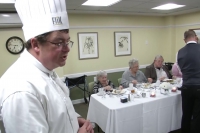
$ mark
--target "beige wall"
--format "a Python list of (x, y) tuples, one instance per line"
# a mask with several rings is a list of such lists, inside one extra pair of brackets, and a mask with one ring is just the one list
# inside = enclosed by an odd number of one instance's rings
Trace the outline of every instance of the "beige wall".
[(182, 47), (186, 44), (184, 43), (183, 38), (184, 40), (183, 34), (186, 30), (191, 29), (200, 28), (200, 12), (195, 13), (182, 15), (176, 17), (176, 26), (177, 24), (176, 31), (176, 52)]
[(24, 39), (23, 34), (21, 30), (22, 29), (9, 29), (3, 30), (5, 29), (0, 29), (0, 76), (2, 76), (2, 75), (5, 71), (12, 63), (16, 61), (19, 56), (20, 55), (14, 55), (9, 53), (6, 48), (6, 42), (9, 37), (14, 36), (18, 36), (22, 38), (23, 39)]
[[(68, 74), (93, 71), (103, 69), (110, 69), (123, 67), (127, 67), (128, 60), (134, 57), (140, 60), (140, 64), (148, 64), (152, 62), (155, 55), (158, 54), (162, 54), (166, 61), (175, 61), (175, 54), (177, 50), (185, 44), (182, 40), (182, 36), (184, 31), (190, 28), (195, 28), (200, 27), (199, 25), (191, 26), (187, 24), (199, 23), (199, 17), (200, 13), (194, 13), (190, 14), (173, 17), (151, 17), (143, 16), (103, 15), (96, 15), (74, 14), (69, 14), (70, 26), (71, 27), (70, 32), (71, 40), (74, 41), (74, 45), (69, 54), (67, 61), (67, 65), (62, 68), (56, 69), (57, 73), (61, 76)], [(78, 59), (78, 44), (77, 33), (80, 32), (98, 32), (99, 54), (99, 59), (81, 60)], [(23, 35), (22, 30), (18, 28), (19, 29), (0, 29), (0, 63), (1, 61), (0, 70), (0, 76), (4, 73), (7, 68), (15, 61), (16, 61), (19, 55), (12, 55), (6, 51), (5, 43), (8, 38), (12, 36), (18, 36), (24, 39)], [(128, 56), (114, 57), (114, 31), (131, 31), (132, 43), (132, 55)], [(148, 40), (148, 44), (144, 43)], [(174, 25), (180, 25), (176, 27)]]

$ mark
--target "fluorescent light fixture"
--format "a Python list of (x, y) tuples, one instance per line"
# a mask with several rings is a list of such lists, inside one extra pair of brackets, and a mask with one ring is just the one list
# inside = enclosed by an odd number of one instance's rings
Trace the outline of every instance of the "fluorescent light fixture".
[(10, 17), (10, 15), (6, 14), (2, 14), (3, 17)]
[(89, 0), (87, 1), (81, 5), (88, 6), (108, 6), (112, 5), (121, 1), (122, 0)]
[(186, 5), (179, 5), (171, 3), (169, 3), (167, 4), (161, 5), (153, 8), (151, 9), (164, 10), (170, 10), (183, 7)]
[(0, 0), (0, 3), (10, 4), (15, 3), (15, 0)]

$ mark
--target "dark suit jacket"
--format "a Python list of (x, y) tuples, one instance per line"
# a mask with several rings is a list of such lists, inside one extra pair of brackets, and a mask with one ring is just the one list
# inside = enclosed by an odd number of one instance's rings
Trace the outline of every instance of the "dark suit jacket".
[[(145, 74), (146, 78), (149, 79), (147, 78), (152, 78), (153, 79), (153, 83), (155, 83), (157, 80), (157, 76), (156, 71), (154, 67), (154, 64), (150, 64), (152, 65), (146, 67)], [(164, 65), (163, 65), (162, 69), (165, 71), (169, 79), (173, 78), (172, 77), (172, 76), (169, 71), (167, 67)]]

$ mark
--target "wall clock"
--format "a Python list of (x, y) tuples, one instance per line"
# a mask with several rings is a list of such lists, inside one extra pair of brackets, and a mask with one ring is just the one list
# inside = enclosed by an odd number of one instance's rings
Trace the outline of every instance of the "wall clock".
[(18, 37), (14, 36), (12, 37), (10, 37), (6, 42), (6, 49), (12, 54), (17, 54), (21, 53), (24, 49), (24, 43), (22, 39)]

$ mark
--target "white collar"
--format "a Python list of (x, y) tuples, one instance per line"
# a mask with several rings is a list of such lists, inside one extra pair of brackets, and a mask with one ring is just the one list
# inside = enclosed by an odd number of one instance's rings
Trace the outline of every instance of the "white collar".
[(194, 43), (198, 43), (195, 41), (189, 41), (185, 44)]
[(51, 71), (44, 67), (41, 62), (40, 62), (32, 55), (25, 49), (24, 51), (20, 56), (20, 57), (25, 59), (30, 63), (37, 67), (37, 68), (50, 76), (57, 77), (57, 76), (53, 70)]
[(162, 67), (160, 69), (156, 68), (155, 69), (155, 70), (162, 71), (163, 70)]

